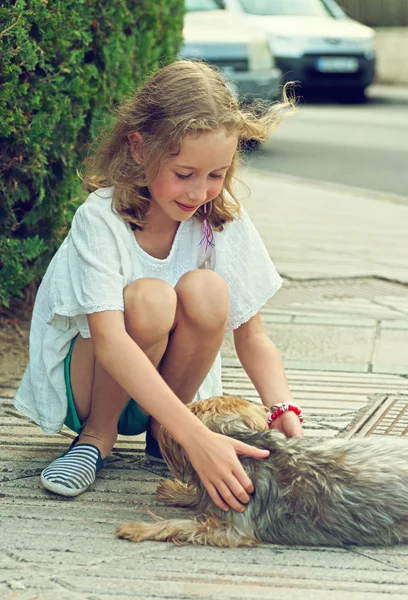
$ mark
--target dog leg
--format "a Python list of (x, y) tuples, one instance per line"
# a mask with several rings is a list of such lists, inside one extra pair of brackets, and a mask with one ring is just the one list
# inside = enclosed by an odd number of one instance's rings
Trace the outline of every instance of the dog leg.
[(192, 508), (198, 506), (198, 497), (196, 488), (190, 484), (187, 484), (177, 479), (172, 480), (168, 479), (160, 480), (156, 493), (158, 500), (165, 503), (170, 506), (188, 507)]
[(117, 537), (124, 538), (135, 542), (139, 542), (147, 540), (180, 543), (188, 543), (188, 539), (192, 534), (196, 525), (193, 520), (173, 519), (168, 520), (161, 520), (153, 523), (137, 522), (129, 522), (121, 524), (116, 531)]
[(116, 535), (121, 538), (128, 539), (135, 542), (139, 542), (147, 540), (155, 541), (172, 542), (179, 545), (189, 544), (225, 547), (254, 546), (258, 543), (256, 539), (245, 534), (229, 523), (224, 521), (220, 521), (212, 516), (201, 521), (197, 520), (183, 520), (179, 519), (161, 520), (155, 523), (135, 522), (124, 523), (117, 528)]

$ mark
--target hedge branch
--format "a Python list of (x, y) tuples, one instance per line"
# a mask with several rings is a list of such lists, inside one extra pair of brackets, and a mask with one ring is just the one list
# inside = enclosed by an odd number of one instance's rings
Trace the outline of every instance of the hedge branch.
[(17, 25), (20, 20), (22, 15), (20, 14), (15, 22), (11, 24), (11, 25), (1, 32), (0, 33), (0, 38), (4, 37), (9, 31)]

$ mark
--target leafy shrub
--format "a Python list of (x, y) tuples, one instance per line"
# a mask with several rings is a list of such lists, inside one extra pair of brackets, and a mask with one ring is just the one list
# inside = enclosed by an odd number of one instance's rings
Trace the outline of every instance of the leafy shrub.
[(106, 2), (91, 0), (75, 0), (71, 2), (59, 0), (18, 0), (2, 3), (0, 10), (0, 115), (0, 302), (7, 306), (12, 296), (21, 296), (27, 284), (41, 276), (52, 255), (64, 237), (74, 212), (81, 201), (76, 170), (85, 156), (89, 143), (99, 128), (109, 117), (109, 109), (136, 86), (148, 73), (174, 59), (181, 43), (184, 4), (183, 0), (113, 0)]

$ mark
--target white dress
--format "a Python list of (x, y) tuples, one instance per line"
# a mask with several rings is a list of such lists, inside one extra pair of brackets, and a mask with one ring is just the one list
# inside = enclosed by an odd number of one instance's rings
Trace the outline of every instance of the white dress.
[[(202, 237), (202, 223), (193, 218), (180, 223), (169, 255), (164, 260), (152, 257), (140, 248), (130, 227), (112, 208), (112, 188), (104, 188), (92, 193), (75, 214), (70, 232), (51, 261), (38, 291), (33, 312), (30, 334), (30, 353), (28, 365), (14, 400), (15, 407), (38, 424), (47, 433), (56, 433), (62, 428), (67, 412), (67, 398), (63, 365), (72, 339), (79, 333), (85, 338), (91, 337), (86, 314), (108, 310), (124, 310), (123, 293), (124, 287), (138, 278), (149, 277), (159, 278), (174, 286), (184, 273), (206, 266), (219, 274), (229, 286), (229, 312), (227, 331), (234, 330), (254, 316), (271, 296), (280, 288), (282, 281), (274, 266), (258, 233), (244, 211), (233, 221), (226, 224), (223, 232), (214, 232), (214, 247), (205, 251), (200, 244)], [(196, 400), (222, 394), (220, 355), (217, 359), (199, 390)]]

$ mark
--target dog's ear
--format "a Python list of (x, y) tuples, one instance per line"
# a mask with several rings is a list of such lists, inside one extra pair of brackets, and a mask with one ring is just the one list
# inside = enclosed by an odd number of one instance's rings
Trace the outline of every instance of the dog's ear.
[(177, 477), (185, 481), (190, 481), (194, 471), (186, 453), (183, 449), (171, 436), (163, 427), (160, 427), (158, 442), (164, 459), (171, 472)]

